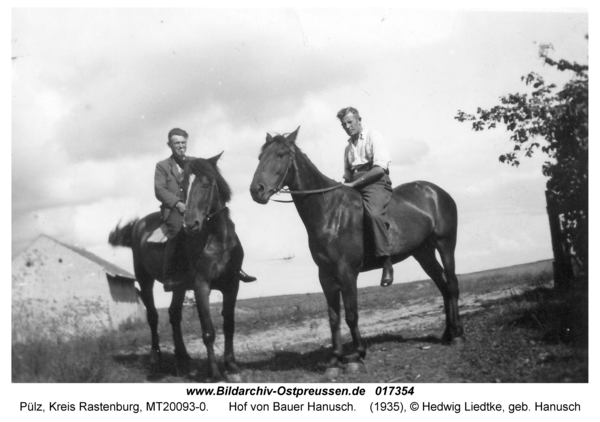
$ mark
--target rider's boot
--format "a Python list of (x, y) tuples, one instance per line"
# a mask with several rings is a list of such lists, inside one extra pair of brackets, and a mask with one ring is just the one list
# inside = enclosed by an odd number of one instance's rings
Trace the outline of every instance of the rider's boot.
[(385, 259), (383, 266), (383, 271), (382, 275), (381, 284), (380, 282), (381, 287), (386, 287), (390, 286), (393, 282), (393, 268), (391, 259), (388, 255)]
[(240, 269), (239, 276), (239, 280), (240, 280), (247, 283), (250, 282), (256, 281), (257, 279), (257, 278), (248, 274), (243, 271), (243, 269)]

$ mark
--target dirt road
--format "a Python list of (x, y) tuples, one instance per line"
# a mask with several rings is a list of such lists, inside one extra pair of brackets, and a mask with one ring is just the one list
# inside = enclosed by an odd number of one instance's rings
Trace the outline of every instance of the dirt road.
[[(360, 313), (360, 324), (361, 334), (366, 337), (388, 333), (400, 334), (404, 331), (411, 329), (422, 329), (432, 327), (441, 337), (444, 327), (443, 299), (439, 296), (435, 298), (411, 300), (405, 305), (396, 309), (378, 310), (367, 310)], [(301, 322), (297, 326), (275, 327), (247, 335), (235, 333), (235, 349), (237, 353), (270, 351), (279, 351), (297, 345), (308, 343), (319, 343), (329, 348), (331, 342), (331, 336), (328, 319), (320, 317)], [(481, 309), (484, 305), (522, 291), (511, 288), (482, 294), (464, 295), (459, 302), (461, 316)], [(200, 338), (187, 338), (186, 343), (188, 351), (194, 358), (198, 357), (202, 359), (206, 358), (206, 350)], [(215, 345), (215, 349), (218, 354), (223, 354), (223, 337), (218, 335)], [(163, 349), (172, 352), (172, 343), (163, 335)], [(342, 332), (344, 336), (349, 338), (349, 333), (346, 325), (342, 323)], [(236, 309), (236, 318), (244, 318), (244, 310)]]

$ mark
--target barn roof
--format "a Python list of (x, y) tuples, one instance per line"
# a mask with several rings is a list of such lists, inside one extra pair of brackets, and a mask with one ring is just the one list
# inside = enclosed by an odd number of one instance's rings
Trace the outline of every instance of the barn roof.
[(135, 276), (123, 269), (109, 262), (86, 250), (82, 248), (59, 241), (45, 234), (41, 234), (38, 239), (43, 237), (48, 239), (64, 247), (69, 249), (87, 259), (102, 267), (104, 271), (108, 274), (112, 276), (117, 276), (129, 279), (135, 280)]

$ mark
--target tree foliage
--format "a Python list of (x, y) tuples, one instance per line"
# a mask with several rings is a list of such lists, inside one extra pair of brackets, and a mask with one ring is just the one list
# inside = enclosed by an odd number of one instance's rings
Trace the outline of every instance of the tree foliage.
[(459, 122), (472, 121), (472, 130), (479, 131), (495, 128), (499, 125), (504, 125), (509, 132), (512, 150), (500, 156), (499, 161), (514, 166), (518, 166), (522, 157), (531, 157), (539, 148), (549, 158), (542, 166), (543, 174), (548, 177), (547, 188), (555, 200), (563, 209), (563, 227), (570, 247), (570, 252), (580, 264), (583, 271), (587, 272), (588, 254), (588, 72), (588, 66), (564, 60), (555, 61), (547, 55), (551, 45), (540, 45), (540, 56), (546, 64), (564, 72), (570, 72), (572, 76), (562, 89), (558, 90), (555, 84), (547, 84), (541, 76), (533, 72), (521, 78), (529, 88), (529, 93), (510, 94), (500, 98), (500, 104), (486, 110), (479, 108), (474, 116), (459, 110), (456, 118)]

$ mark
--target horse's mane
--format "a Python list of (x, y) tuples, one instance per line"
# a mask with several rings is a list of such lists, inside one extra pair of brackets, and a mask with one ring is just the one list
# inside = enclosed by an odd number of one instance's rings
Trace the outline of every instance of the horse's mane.
[(220, 197), (223, 202), (226, 203), (230, 202), (232, 194), (231, 188), (221, 174), (220, 171), (216, 165), (214, 167), (206, 160), (201, 158), (190, 161), (185, 172), (193, 172), (196, 176), (205, 175), (214, 179), (215, 179)]

